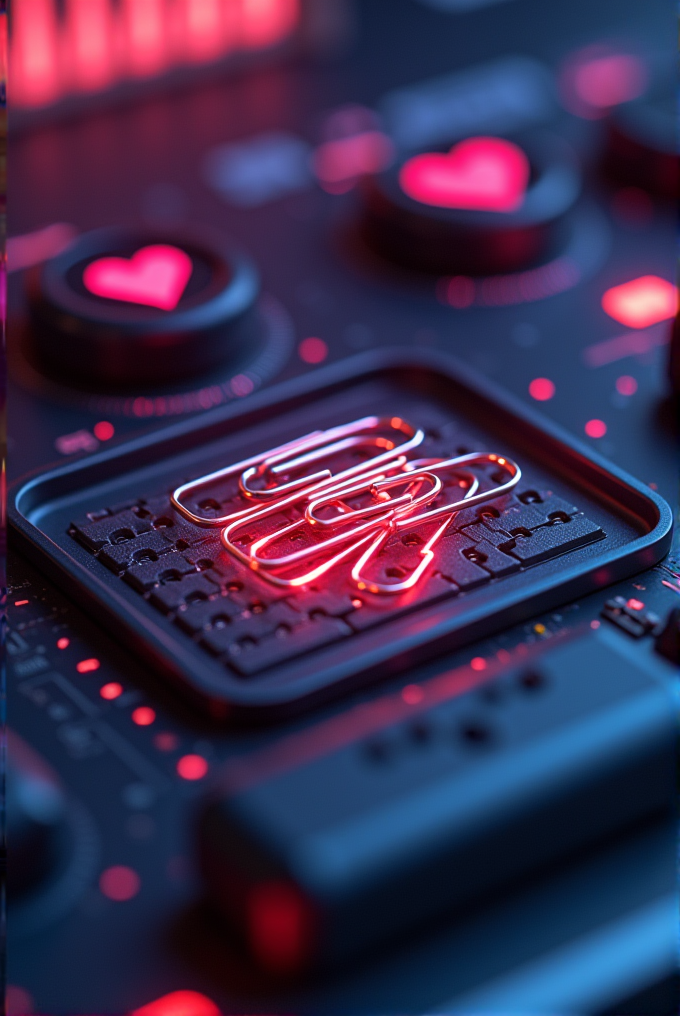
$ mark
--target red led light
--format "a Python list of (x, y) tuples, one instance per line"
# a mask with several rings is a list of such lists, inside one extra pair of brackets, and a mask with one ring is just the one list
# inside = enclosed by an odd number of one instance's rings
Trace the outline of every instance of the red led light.
[(26, 605), (30, 602), (28, 599), (24, 599), (20, 600), (14, 601), (14, 606), (17, 607), (21, 606)]
[(99, 879), (99, 887), (104, 896), (117, 902), (122, 902), (130, 900), (139, 892), (141, 881), (137, 873), (131, 868), (121, 865), (115, 865), (103, 871)]
[(283, 882), (271, 882), (257, 886), (250, 894), (247, 906), (247, 913), (249, 936), (252, 949), (264, 966), (278, 972), (291, 972), (301, 965), (307, 952), (309, 937), (309, 919), (304, 902), (295, 888)]
[(141, 706), (132, 711), (131, 718), (135, 724), (141, 726), (148, 726), (152, 724), (156, 717), (156, 713), (151, 707), (145, 706)]
[(67, 26), (66, 47), (69, 54), (75, 84), (83, 90), (95, 90), (106, 86), (112, 77), (113, 69), (113, 24), (110, 0), (69, 0), (67, 8)]
[(609, 289), (602, 296), (602, 307), (609, 316), (628, 327), (642, 329), (674, 317), (678, 307), (678, 291), (675, 285), (657, 276), (647, 275)]
[(99, 669), (100, 665), (100, 661), (94, 657), (77, 662), (76, 669), (81, 674), (93, 672)]
[(529, 179), (530, 168), (527, 157), (519, 147), (503, 139), (491, 137), (478, 137), (465, 140), (454, 146), (447, 154), (429, 153), (415, 156), (407, 161), (402, 168), (399, 176), (401, 188), (411, 198), (421, 203), (437, 207), (482, 210), (507, 213), (517, 210), (523, 202)]
[(481, 671), (487, 668), (487, 661), (482, 657), (476, 657), (471, 660), (470, 665), (473, 670), (477, 671)]
[(175, 309), (185, 289), (193, 270), (191, 258), (181, 249), (168, 245), (159, 244), (141, 248), (129, 259), (117, 257), (108, 257), (89, 262), (83, 273), (83, 283), (90, 293), (110, 299), (156, 307), (168, 311)]
[(198, 992), (187, 990), (179, 990), (165, 995), (148, 1003), (132, 1012), (130, 1016), (220, 1016), (220, 1011), (214, 1002), (206, 996)]
[(157, 750), (167, 752), (175, 750), (177, 747), (179, 742), (177, 736), (170, 732), (161, 732), (156, 734), (153, 740), (153, 743)]
[(326, 358), (328, 354), (328, 346), (322, 339), (315, 337), (308, 337), (301, 341), (298, 347), (298, 352), (301, 359), (308, 364), (317, 364), (323, 362)]
[(11, 52), (11, 68), (13, 99), (23, 106), (39, 106), (54, 101), (61, 89), (56, 12), (53, 0), (23, 0), (12, 8), (13, 27)]
[(403, 688), (401, 694), (403, 701), (410, 705), (414, 705), (418, 704), (423, 700), (424, 696), (423, 690), (419, 685), (411, 684)]
[(100, 696), (106, 700), (114, 700), (122, 694), (123, 689), (121, 684), (117, 682), (111, 682), (104, 685), (100, 688)]
[(538, 401), (546, 401), (552, 399), (555, 394), (555, 384), (550, 380), (546, 378), (534, 378), (529, 385), (529, 393), (531, 397)]
[(182, 757), (178, 760), (176, 768), (179, 776), (186, 780), (192, 781), (202, 779), (206, 774), (209, 768), (206, 759), (197, 754), (189, 754)]
[(300, 19), (300, 0), (241, 0), (241, 37), (247, 48), (257, 48), (271, 46), (286, 36)]
[(619, 394), (626, 396), (632, 396), (638, 391), (638, 383), (636, 379), (628, 374), (618, 377), (615, 383), (616, 389)]
[(115, 435), (115, 427), (109, 421), (100, 421), (93, 426), (93, 431), (96, 438), (101, 441), (108, 441)]
[(63, 650), (67, 648), (70, 644), (70, 640), (66, 637), (62, 637), (58, 639), (56, 644), (58, 649)]
[(604, 437), (607, 432), (607, 427), (603, 420), (595, 418), (588, 421), (585, 425), (585, 432), (589, 437), (597, 439)]
[(645, 603), (635, 598), (629, 598), (627, 602), (627, 607), (632, 610), (639, 611), (644, 610)]

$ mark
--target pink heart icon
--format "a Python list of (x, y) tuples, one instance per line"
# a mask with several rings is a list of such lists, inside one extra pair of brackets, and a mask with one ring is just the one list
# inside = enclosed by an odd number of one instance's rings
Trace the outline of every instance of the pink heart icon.
[(107, 257), (91, 262), (83, 272), (83, 284), (93, 294), (115, 300), (151, 306), (170, 311), (176, 307), (185, 289), (193, 270), (192, 260), (184, 251), (173, 246), (159, 244), (141, 248), (129, 259), (117, 257)]
[(517, 210), (523, 202), (530, 175), (529, 162), (524, 152), (516, 145), (504, 139), (481, 136), (467, 139), (454, 146), (446, 154), (428, 153), (414, 156), (403, 165), (399, 177), (400, 186), (408, 196), (421, 203), (437, 207), (509, 212)]

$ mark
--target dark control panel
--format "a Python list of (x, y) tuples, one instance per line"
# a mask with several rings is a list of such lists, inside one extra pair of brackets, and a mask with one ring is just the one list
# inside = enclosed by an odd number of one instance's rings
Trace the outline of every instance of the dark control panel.
[(674, 527), (678, 515), (676, 210), (675, 7), (666, 1), (547, 4), (542, 0), (87, 0), (16, 0), (8, 47), (15, 80), (8, 241), (9, 567), (7, 829), (7, 1011), (11, 1016), (301, 1014), (489, 1013), (668, 1016), (677, 1012), (677, 683), (680, 664), (680, 546)]

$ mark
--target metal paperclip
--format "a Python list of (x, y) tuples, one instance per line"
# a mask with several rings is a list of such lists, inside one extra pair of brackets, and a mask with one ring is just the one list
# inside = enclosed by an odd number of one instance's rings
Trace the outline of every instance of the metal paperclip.
[[(472, 453), (438, 462), (431, 460), (417, 460), (407, 464), (406, 469), (421, 470), (425, 468), (433, 474), (446, 469), (465, 475), (468, 471), (458, 467), (487, 464), (500, 465), (510, 473), (508, 481), (478, 494), (479, 480), (471, 473), (466, 474), (473, 479), (463, 498), (456, 502), (438, 507), (415, 516), (403, 509), (396, 511), (390, 526), (376, 536), (372, 543), (366, 548), (352, 569), (351, 577), (359, 589), (378, 594), (398, 594), (414, 587), (434, 560), (434, 548), (444, 534), (450, 523), (459, 510), (494, 499), (508, 492), (520, 481), (521, 471), (518, 465), (511, 460), (491, 453)], [(369, 563), (379, 552), (390, 534), (406, 527), (411, 528), (424, 524), (443, 516), (443, 522), (421, 550), (422, 560), (407, 579), (401, 582), (383, 583), (365, 578), (364, 571)]]
[[(354, 477), (341, 478), (340, 473), (332, 482), (325, 481), (266, 506), (252, 509), (247, 516), (236, 518), (222, 530), (221, 541), (227, 551), (254, 570), (262, 571), (264, 577), (280, 586), (298, 586), (313, 579), (309, 576), (293, 580), (280, 578), (268, 573), (273, 568), (289, 566), (306, 557), (317, 556), (325, 549), (341, 545), (361, 534), (359, 543), (343, 550), (320, 569), (314, 569), (313, 578), (322, 574), (370, 537), (377, 526), (392, 515), (393, 511), (389, 506), (382, 506), (379, 518), (372, 518), (348, 532), (344, 531), (324, 542), (287, 556), (286, 560), (260, 558), (257, 553), (262, 547), (298, 528), (306, 520), (300, 519), (255, 542), (246, 553), (235, 543), (236, 535), (241, 528), (279, 512), (284, 508), (299, 505), (321, 489), (330, 495), (339, 495), (358, 486)], [(369, 489), (372, 484), (385, 480), (390, 472), (397, 471), (400, 475), (400, 483), (405, 482), (402, 473), (407, 462), (406, 455), (400, 455), (391, 462), (374, 467), (370, 474), (362, 479), (361, 489)], [(437, 481), (432, 477), (434, 487)]]
[[(407, 437), (401, 444), (394, 442), (391, 447), (363, 462), (340, 472), (335, 478), (358, 475), (381, 463), (388, 461), (393, 454), (402, 454), (418, 446), (424, 438), (424, 431), (413, 427), (399, 417), (383, 418), (371, 416), (323, 431), (313, 431), (303, 437), (176, 487), (171, 496), (171, 504), (187, 519), (200, 527), (213, 527), (224, 526), (252, 512), (252, 506), (214, 518), (197, 515), (182, 502), (185, 497), (196, 493), (211, 484), (239, 475), (240, 493), (251, 499), (279, 499), (283, 494), (296, 492), (313, 485), (325, 483), (334, 479), (329, 468), (288, 482), (260, 489), (249, 486), (249, 480), (269, 474), (273, 478), (311, 460), (308, 456), (314, 456), (314, 461), (342, 450), (369, 442), (372, 436), (370, 432), (382, 428), (389, 428)], [(381, 438), (380, 446), (384, 440), (389, 445), (390, 438)]]

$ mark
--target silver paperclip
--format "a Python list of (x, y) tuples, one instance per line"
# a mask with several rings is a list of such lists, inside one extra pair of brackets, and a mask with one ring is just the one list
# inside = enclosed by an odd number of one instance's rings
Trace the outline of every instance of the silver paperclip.
[[(398, 594), (414, 587), (435, 559), (434, 549), (458, 511), (496, 498), (508, 492), (520, 481), (521, 471), (518, 465), (511, 460), (494, 454), (480, 453), (471, 453), (456, 458), (445, 460), (418, 460), (408, 463), (406, 468), (420, 471), (424, 468), (434, 474), (451, 469), (457, 476), (467, 476), (471, 481), (463, 498), (453, 503), (443, 505), (415, 515), (405, 509), (397, 509), (389, 527), (380, 532), (360, 556), (351, 571), (351, 577), (359, 589), (378, 594)], [(420, 551), (422, 559), (412, 573), (401, 582), (384, 583), (369, 579), (365, 575), (365, 570), (374, 557), (378, 554), (390, 534), (406, 527), (412, 528), (443, 517), (442, 523)], [(479, 479), (462, 467), (487, 464), (499, 465), (509, 473), (508, 481), (478, 494), (480, 484)]]
[[(218, 517), (208, 518), (191, 511), (184, 502), (187, 497), (196, 494), (208, 486), (238, 475), (240, 493), (250, 499), (268, 500), (295, 493), (305, 488), (333, 480), (330, 468), (283, 483), (271, 483), (281, 476), (304, 465), (352, 447), (374, 445), (385, 450), (365, 461), (338, 473), (335, 478), (358, 475), (391, 458), (395, 454), (402, 454), (416, 448), (424, 439), (424, 432), (413, 427), (399, 417), (384, 418), (369, 416), (344, 425), (310, 433), (303, 437), (176, 487), (171, 496), (171, 503), (186, 519), (202, 527), (224, 526), (252, 512), (252, 505)], [(406, 438), (399, 443), (391, 438), (376, 436), (373, 432), (379, 429), (391, 430)], [(252, 486), (251, 481), (263, 478), (268, 485), (261, 488)]]

